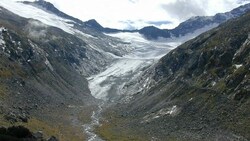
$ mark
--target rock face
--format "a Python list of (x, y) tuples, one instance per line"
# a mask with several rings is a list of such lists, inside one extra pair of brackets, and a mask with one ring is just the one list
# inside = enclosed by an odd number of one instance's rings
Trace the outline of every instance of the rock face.
[(249, 119), (250, 113), (248, 109), (250, 101), (249, 97), (250, 91), (250, 59), (250, 12), (241, 17), (227, 22), (218, 27), (203, 34), (187, 42), (173, 50), (165, 56), (154, 66), (145, 71), (139, 80), (130, 85), (128, 89), (137, 89), (141, 90), (134, 94), (134, 99), (126, 104), (118, 104), (106, 111), (106, 116), (108, 120), (98, 130), (100, 134), (108, 139), (117, 138), (122, 133), (129, 135), (131, 139), (139, 140), (139, 136), (144, 138), (140, 140), (165, 140), (165, 139), (174, 140), (250, 140), (249, 127)]

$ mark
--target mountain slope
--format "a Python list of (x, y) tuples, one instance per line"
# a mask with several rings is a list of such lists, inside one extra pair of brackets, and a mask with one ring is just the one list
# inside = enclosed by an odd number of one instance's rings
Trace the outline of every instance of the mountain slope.
[(223, 13), (219, 13), (213, 16), (199, 16), (191, 18), (188, 20), (182, 23), (172, 31), (173, 35), (177, 36), (183, 36), (194, 31), (205, 27), (206, 26), (215, 25), (212, 27), (215, 27), (224, 22), (230, 19), (239, 17), (240, 16), (244, 14), (248, 11), (250, 10), (250, 4), (246, 4), (246, 5), (241, 6), (234, 9), (229, 12)]
[(80, 24), (83, 23), (82, 21), (78, 19), (64, 13), (57, 9), (52, 3), (42, 0), (37, 0), (33, 2), (27, 1), (23, 1), (24, 4), (28, 4), (34, 6), (43, 10), (45, 10), (55, 14), (60, 17), (74, 21)]
[[(66, 18), (69, 16), (61, 16), (61, 12), (57, 13), (57, 12), (54, 13), (50, 11), (55, 11), (59, 10), (55, 8), (52, 4), (44, 1), (41, 1), (42, 4), (38, 5), (40, 3), (33, 2), (29, 4), (25, 4), (20, 2), (15, 2), (6, 0), (2, 0), (1, 2), (0, 0), (0, 5), (12, 12), (22, 17), (26, 18), (30, 18), (41, 21), (43, 23), (49, 26), (51, 26), (59, 28), (71, 34), (76, 36), (84, 41), (91, 46), (89, 46), (89, 49), (93, 51), (90, 52), (97, 52), (101, 55), (103, 59), (102, 64), (96, 65), (100, 67), (99, 68), (104, 66), (103, 63), (104, 64), (109, 62), (112, 58), (111, 54), (115, 55), (120, 56), (125, 54), (129, 52), (131, 49), (127, 47), (127, 44), (116, 38), (113, 38), (105, 35), (101, 32), (90, 27), (85, 24), (81, 21), (74, 20), (74, 18)], [(46, 9), (46, 5), (48, 7), (52, 7), (52, 10), (50, 10)], [(98, 68), (94, 68), (97, 69), (98, 71)]]
[(195, 31), (202, 30), (198, 34), (202, 33), (211, 29), (218, 26), (220, 24), (227, 21), (228, 20), (234, 18), (236, 18), (244, 14), (248, 11), (250, 10), (250, 4), (247, 4), (236, 8), (229, 12), (216, 14), (215, 16), (199, 16), (188, 19), (188, 20), (181, 23), (176, 28), (172, 29), (162, 29), (161, 32), (150, 32), (151, 29), (152, 31), (152, 27), (147, 27), (140, 30), (138, 31), (147, 38), (150, 39), (156, 39), (160, 37), (166, 38), (177, 37), (185, 36), (189, 34), (195, 33)]
[(128, 103), (117, 104), (105, 111), (105, 115), (106, 119), (97, 131), (105, 138), (109, 140), (115, 140), (120, 138), (139, 140), (250, 140), (249, 128), (250, 126), (250, 113), (248, 108), (250, 105), (249, 92), (250, 94), (250, 62), (250, 13), (239, 18), (230, 21), (187, 42), (173, 50), (161, 59), (156, 65), (145, 71), (141, 78), (134, 82), (129, 82), (126, 89), (137, 89), (141, 90), (134, 94), (134, 99)]
[[(81, 125), (88, 121), (81, 121), (77, 118), (82, 117), (87, 118), (91, 116), (91, 107), (94, 108), (95, 100), (90, 93), (87, 80), (80, 73), (77, 68), (81, 65), (81, 61), (87, 59), (87, 44), (80, 39), (55, 27), (50, 27), (38, 21), (31, 19), (26, 19), (18, 16), (1, 7), (0, 24), (0, 69), (0, 102), (0, 120), (1, 126), (18, 125), (23, 125), (35, 132), (42, 130), (45, 136), (50, 136), (55, 135), (61, 140), (70, 140), (68, 139), (77, 140), (84, 139), (81, 129)], [(71, 136), (74, 131), (75, 137)], [(71, 109), (72, 104), (75, 108)], [(86, 111), (85, 107), (90, 109)], [(82, 106), (84, 108), (77, 108)]]
[(36, 1), (49, 8), (35, 6), (30, 3), (15, 2), (6, 0), (0, 1), (0, 25), (1, 29), (0, 44), (0, 52), (1, 56), (0, 67), (1, 67), (0, 74), (0, 121), (1, 125), (7, 127), (15, 125), (21, 125), (27, 127), (33, 132), (42, 131), (45, 137), (54, 136), (61, 140), (83, 140), (89, 138), (89, 127), (88, 123), (92, 123), (92, 115), (98, 107), (99, 101), (92, 96), (88, 86), (88, 82), (86, 78), (103, 70), (113, 61), (134, 49), (130, 44), (119, 39), (104, 34), (84, 24), (76, 19), (68, 17), (61, 12), (56, 10), (54, 6), (44, 1)]

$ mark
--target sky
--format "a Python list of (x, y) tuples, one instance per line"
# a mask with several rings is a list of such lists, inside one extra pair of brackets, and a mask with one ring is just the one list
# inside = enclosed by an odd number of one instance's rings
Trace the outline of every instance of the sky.
[(52, 3), (60, 10), (70, 15), (80, 19), (86, 21), (90, 19), (94, 19), (98, 21), (102, 26), (107, 27), (121, 29), (139, 29), (146, 26), (155, 26), (159, 28), (170, 29), (176, 27), (179, 23), (184, 21), (193, 16), (209, 16), (214, 15), (217, 13), (226, 12), (231, 10), (243, 4), (250, 3), (250, 0), (45, 0)]

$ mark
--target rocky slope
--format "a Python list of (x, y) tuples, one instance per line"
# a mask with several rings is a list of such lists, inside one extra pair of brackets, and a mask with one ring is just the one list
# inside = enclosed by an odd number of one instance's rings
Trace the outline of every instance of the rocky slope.
[[(87, 33), (92, 30), (87, 27), (72, 26), (56, 15), (49, 13), (45, 10), (40, 10), (35, 7), (25, 5), (21, 3), (16, 3), (2, 0), (0, 3), (0, 82), (0, 122), (1, 126), (21, 125), (27, 127), (35, 132), (42, 131), (45, 137), (55, 136), (60, 140), (84, 140), (84, 134), (82, 125), (90, 122), (92, 113), (97, 107), (98, 102), (90, 93), (86, 77), (96, 73), (105, 68), (115, 57), (123, 55), (132, 50), (128, 43), (123, 42), (117, 38), (113, 38), (105, 35), (97, 31), (90, 34)], [(26, 10), (18, 11), (21, 7)], [(33, 14), (32, 11), (39, 14)]]
[(250, 106), (249, 93), (250, 95), (250, 62), (250, 12), (241, 17), (227, 22), (218, 27), (199, 36), (187, 42), (173, 50), (165, 56), (154, 66), (146, 70), (139, 80), (129, 82), (126, 89), (135, 89), (134, 98), (127, 104), (122, 102), (110, 107), (105, 111), (103, 123), (97, 130), (99, 134), (108, 140), (245, 140), (250, 140), (249, 128), (250, 126), (250, 115), (248, 107)]
[[(121, 40), (104, 35), (103, 33), (93, 28), (86, 23), (79, 20), (60, 11), (50, 3), (42, 0), (31, 2), (11, 2), (4, 0), (0, 2), (3, 7), (16, 14), (22, 17), (35, 19), (47, 25), (59, 28), (66, 32), (75, 36), (79, 38), (84, 41), (87, 45), (87, 58), (89, 59), (83, 60), (85, 62), (80, 64), (85, 67), (82, 67), (78, 69), (87, 71), (86, 75), (94, 74), (106, 67), (114, 58), (113, 56), (121, 56), (131, 51), (133, 48), (128, 45), (127, 43), (121, 42)], [(22, 8), (24, 10), (18, 10)], [(88, 58), (94, 58), (91, 60)], [(87, 66), (85, 65), (90, 64)]]
[[(72, 125), (72, 116), (78, 116), (80, 111), (70, 112), (69, 105), (77, 105), (82, 106), (92, 104), (95, 100), (90, 93), (87, 80), (80, 73), (76, 68), (81, 65), (81, 60), (87, 58), (86, 43), (78, 38), (65, 32), (60, 29), (48, 26), (36, 20), (22, 18), (12, 13), (1, 7), (0, 24), (1, 28), (0, 33), (0, 48), (1, 60), (0, 64), (1, 68), (0, 74), (1, 98), (1, 119), (1, 125), (8, 125), (12, 124), (17, 125), (23, 124), (33, 130), (38, 131), (42, 130), (45, 128), (43, 132), (48, 136), (55, 135), (61, 139), (66, 139), (62, 136), (70, 135), (71, 130), (65, 131), (65, 135), (60, 135), (56, 130), (63, 130), (72, 128), (76, 128), (77, 136), (82, 137), (79, 125)], [(61, 129), (58, 127), (61, 123)]]

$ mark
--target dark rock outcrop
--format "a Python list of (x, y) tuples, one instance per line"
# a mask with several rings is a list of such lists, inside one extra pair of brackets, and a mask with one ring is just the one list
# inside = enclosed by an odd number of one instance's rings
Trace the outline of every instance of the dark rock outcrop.
[(58, 141), (58, 139), (57, 138), (53, 136), (51, 137), (47, 140), (44, 138), (43, 139), (43, 134), (39, 132), (40, 133), (33, 133), (28, 129), (22, 126), (13, 126), (8, 128), (2, 127), (0, 127), (0, 140), (3, 141)]

